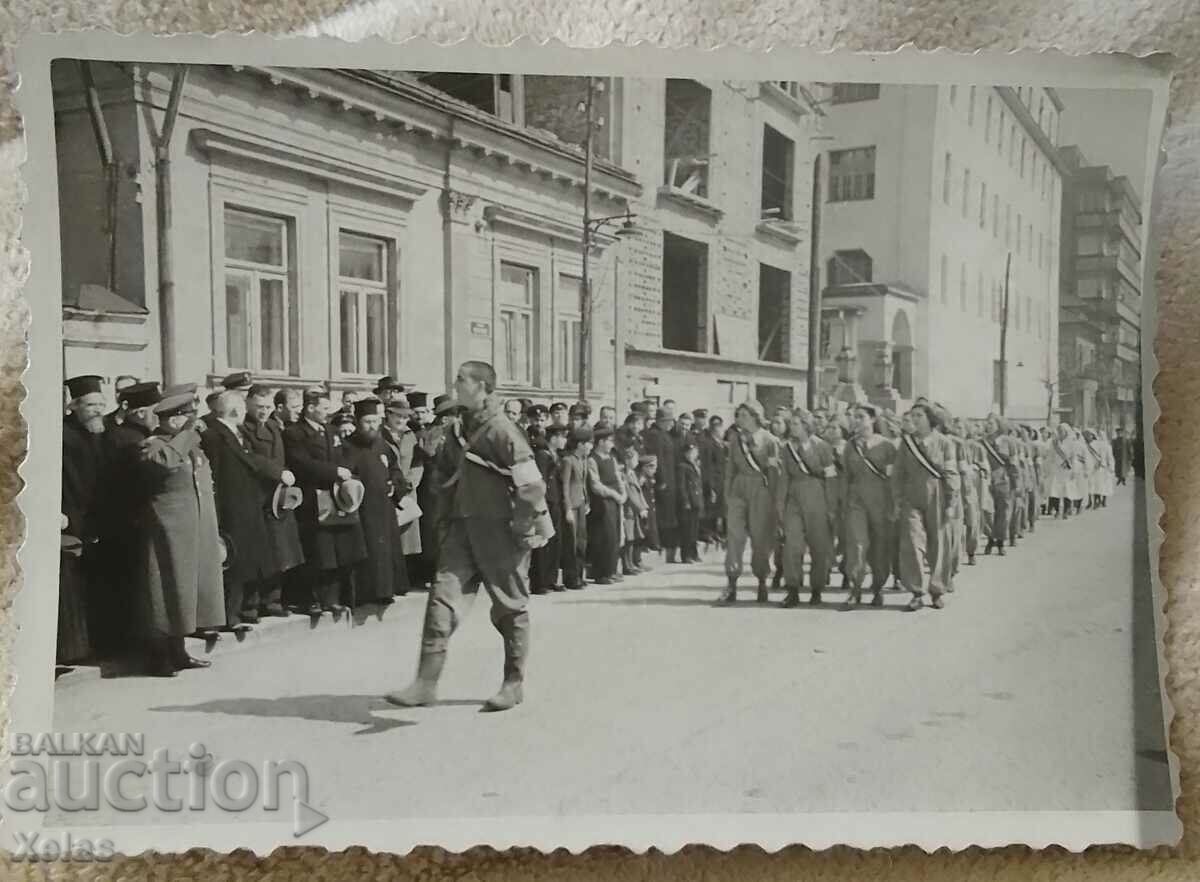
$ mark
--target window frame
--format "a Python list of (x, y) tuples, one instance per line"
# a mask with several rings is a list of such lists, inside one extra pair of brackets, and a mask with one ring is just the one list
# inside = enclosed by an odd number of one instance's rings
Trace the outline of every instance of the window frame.
[[(542, 284), (546, 269), (537, 263), (524, 261), (519, 257), (505, 254), (497, 257), (495, 275), (495, 289), (493, 347), (493, 363), (497, 372), (497, 383), (506, 387), (525, 389), (538, 389), (545, 369), (541, 362), (542, 349), (541, 342), (544, 332), (541, 326), (543, 297)], [(528, 314), (530, 333), (527, 339), (529, 372), (528, 383), (503, 371), (507, 364), (499, 358), (502, 344), (502, 320), (506, 310), (515, 313)], [(526, 306), (507, 302), (502, 298), (503, 270), (507, 266), (527, 271), (533, 278), (533, 287), (530, 305)]]
[[(335, 329), (337, 374), (340, 378), (359, 378), (374, 377), (391, 372), (394, 366), (392, 329), (395, 325), (395, 266), (397, 250), (394, 240), (338, 223), (330, 229), (330, 238), (335, 240), (331, 252), (337, 255), (337, 263), (330, 268), (336, 286), (330, 291), (336, 301), (337, 325)], [(379, 281), (343, 276), (340, 269), (341, 241), (343, 235), (371, 241), (381, 247), (382, 277)], [(351, 291), (356, 295), (357, 309), (356, 347), (359, 357), (358, 369), (348, 369), (343, 360), (341, 303), (343, 294)], [(384, 306), (383, 316), (384, 332), (382, 365), (369, 365), (368, 301), (371, 296), (382, 297)]]
[[(830, 203), (873, 201), (875, 197), (877, 153), (876, 144), (828, 151), (827, 155), (828, 163), (828, 171), (826, 176), (827, 192), (826, 201)], [(852, 158), (852, 155), (860, 153), (864, 156), (870, 155), (870, 171), (860, 171), (852, 169), (848, 172), (844, 171), (835, 177), (835, 159), (843, 157)], [(860, 191), (855, 185), (855, 178), (862, 176), (863, 191), (867, 195), (854, 195)], [(849, 182), (848, 195), (844, 195), (847, 188), (840, 186), (844, 180)]]

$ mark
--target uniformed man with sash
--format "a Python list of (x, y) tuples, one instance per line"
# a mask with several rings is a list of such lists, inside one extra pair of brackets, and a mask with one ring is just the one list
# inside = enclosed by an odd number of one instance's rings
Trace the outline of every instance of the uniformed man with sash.
[(892, 476), (894, 503), (900, 535), (900, 574), (903, 587), (913, 595), (907, 610), (916, 611), (924, 606), (926, 563), (929, 568), (928, 590), (933, 608), (942, 609), (949, 571), (946, 543), (946, 524), (956, 505), (961, 486), (954, 445), (938, 429), (940, 421), (929, 405), (915, 405), (910, 412), (913, 432), (903, 436)]
[(832, 447), (822, 439), (811, 435), (812, 419), (808, 413), (796, 410), (788, 420), (788, 437), (784, 439), (776, 506), (778, 520), (783, 525), (784, 543), (784, 566), (787, 594), (782, 606), (795, 608), (799, 603), (799, 592), (803, 579), (803, 567), (806, 550), (811, 556), (810, 583), (810, 604), (819, 604), (827, 587), (834, 549), (831, 510), (827, 496), (838, 479)]
[(853, 436), (844, 449), (844, 481), (846, 578), (850, 593), (843, 607), (847, 610), (860, 603), (867, 567), (871, 572), (872, 606), (883, 605), (882, 591), (892, 570), (894, 531), (890, 478), (897, 452), (896, 446), (886, 438), (875, 433), (876, 408), (867, 403), (855, 407), (851, 415)]
[(495, 392), (496, 376), (493, 366), (483, 361), (467, 361), (459, 368), (455, 382), (456, 402), (465, 409), (461, 433), (455, 426), (444, 442), (438, 471), (449, 476), (442, 488), (446, 519), (436, 581), (427, 601), (417, 676), (408, 689), (387, 695), (387, 700), (402, 707), (434, 704), (450, 638), (468, 612), (482, 584), (491, 602), (491, 621), (504, 640), (503, 686), (483, 707), (488, 711), (510, 710), (523, 700), (523, 680), (529, 648), (528, 573), (531, 550), (545, 544), (554, 534), (545, 498), (545, 485), (523, 431), (505, 416)]
[(980, 441), (988, 457), (990, 468), (990, 488), (992, 500), (992, 513), (986, 526), (988, 537), (984, 553), (989, 555), (994, 547), (1000, 556), (1004, 556), (1009, 529), (1012, 482), (1011, 476), (1016, 467), (1013, 461), (1013, 446), (1000, 417), (991, 413), (985, 420), (984, 431)]
[(777, 521), (775, 501), (780, 467), (778, 441), (764, 426), (765, 420), (761, 404), (753, 399), (739, 405), (736, 411), (725, 475), (725, 515), (727, 534), (725, 565), (727, 586), (717, 601), (724, 605), (736, 602), (737, 582), (743, 568), (743, 558), (747, 541), (752, 545), (751, 569), (758, 581), (757, 601), (764, 604), (768, 599), (767, 579), (770, 572), (770, 558), (775, 545)]

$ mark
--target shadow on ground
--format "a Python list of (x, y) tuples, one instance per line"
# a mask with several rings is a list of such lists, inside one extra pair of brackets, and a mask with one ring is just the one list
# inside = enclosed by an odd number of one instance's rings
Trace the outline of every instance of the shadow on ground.
[(355, 735), (379, 734), (394, 729), (416, 725), (415, 721), (376, 716), (374, 712), (380, 710), (401, 710), (389, 704), (380, 695), (345, 695), (319, 694), (273, 698), (238, 698), (220, 699), (188, 705), (170, 705), (151, 708), (155, 712), (224, 714), (240, 716), (299, 719), (359, 725), (365, 727), (354, 731)]

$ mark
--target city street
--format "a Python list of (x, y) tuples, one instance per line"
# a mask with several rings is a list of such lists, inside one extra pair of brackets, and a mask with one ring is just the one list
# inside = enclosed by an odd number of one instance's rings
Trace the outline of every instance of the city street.
[[(524, 705), (506, 714), (480, 714), (479, 706), (500, 684), (502, 652), (483, 597), (453, 641), (438, 706), (410, 711), (391, 707), (380, 696), (407, 684), (414, 671), (425, 595), (411, 594), (363, 625), (291, 631), (284, 639), (216, 656), (212, 670), (185, 672), (173, 680), (140, 678), (64, 681), (56, 690), (55, 724), (59, 731), (145, 732), (147, 751), (166, 746), (177, 755), (199, 740), (218, 758), (299, 760), (309, 769), (312, 806), (336, 819), (628, 813), (1170, 809), (1170, 787), (1158, 705), (1154, 638), (1144, 544), (1132, 541), (1138, 483), (1118, 488), (1107, 509), (1062, 522), (1045, 521), (1006, 558), (984, 557), (962, 571), (944, 610), (903, 613), (909, 595), (888, 591), (885, 608), (840, 613), (841, 591), (832, 591), (823, 607), (788, 610), (755, 604), (749, 575), (736, 608), (712, 605), (724, 578), (715, 553), (698, 565), (666, 565), (620, 584), (532, 598), (532, 652)], [(87, 823), (146, 823), (148, 817), (113, 814)]]

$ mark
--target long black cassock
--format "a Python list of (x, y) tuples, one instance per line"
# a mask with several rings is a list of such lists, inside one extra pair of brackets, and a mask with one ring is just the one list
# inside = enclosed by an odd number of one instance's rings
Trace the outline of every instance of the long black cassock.
[(396, 491), (404, 489), (404, 477), (387, 443), (378, 435), (369, 439), (356, 432), (343, 445), (344, 463), (364, 485), (365, 492), (359, 514), (368, 557), (359, 563), (356, 570), (356, 604), (392, 598), (395, 588), (393, 556), (403, 552), (394, 542), (396, 535)]

